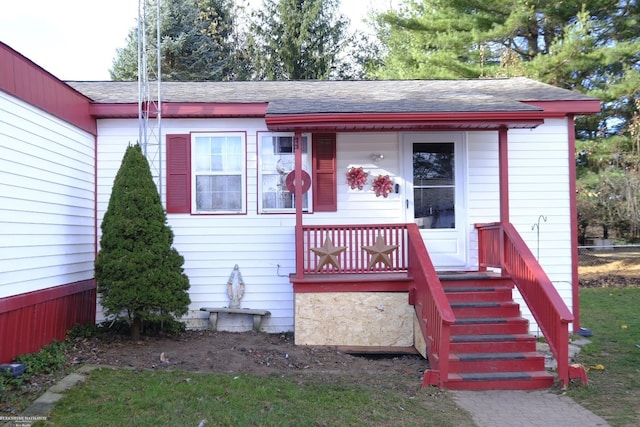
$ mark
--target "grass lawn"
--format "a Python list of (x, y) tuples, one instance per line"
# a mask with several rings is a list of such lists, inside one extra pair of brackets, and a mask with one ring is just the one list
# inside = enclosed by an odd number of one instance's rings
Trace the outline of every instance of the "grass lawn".
[[(578, 357), (578, 361), (589, 368), (588, 376), (589, 382), (588, 387), (571, 387), (567, 394), (579, 403), (604, 418), (613, 426), (640, 426), (640, 287), (626, 287), (622, 288), (591, 288), (581, 289), (581, 325), (593, 331), (592, 343), (584, 347)], [(602, 365), (603, 369), (599, 370), (597, 365)]]
[(65, 397), (57, 403), (49, 419), (35, 425), (78, 426), (197, 426), (206, 418), (208, 426), (461, 426), (472, 426), (471, 417), (464, 411), (457, 408), (447, 393), (432, 389), (406, 388), (406, 384), (396, 383), (391, 378), (389, 385), (383, 389), (360, 384), (357, 377), (329, 376), (322, 378), (301, 375), (295, 376), (220, 375), (173, 371), (135, 371), (120, 369), (99, 368), (91, 372), (87, 380), (65, 393)]

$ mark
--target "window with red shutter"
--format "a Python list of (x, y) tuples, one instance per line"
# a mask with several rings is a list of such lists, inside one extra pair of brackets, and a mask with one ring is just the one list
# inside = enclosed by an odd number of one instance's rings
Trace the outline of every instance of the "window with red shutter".
[(313, 176), (312, 180), (313, 184), (314, 211), (319, 212), (333, 212), (337, 211), (336, 163), (336, 135), (332, 133), (330, 134), (313, 134), (312, 144), (313, 158)]
[(166, 209), (168, 213), (191, 213), (191, 155), (190, 151), (191, 143), (191, 139), (189, 134), (172, 134), (166, 136), (167, 166), (166, 189), (167, 205)]

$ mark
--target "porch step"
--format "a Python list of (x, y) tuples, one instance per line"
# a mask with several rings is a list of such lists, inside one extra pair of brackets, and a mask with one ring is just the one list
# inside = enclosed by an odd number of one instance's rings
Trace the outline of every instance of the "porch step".
[(532, 352), (536, 350), (536, 340), (534, 336), (527, 334), (488, 334), (484, 335), (478, 334), (473, 335), (461, 335), (451, 336), (451, 342), (450, 351), (457, 353), (471, 353), (491, 351), (502, 352)]
[(462, 354), (456, 353), (450, 354), (449, 363), (449, 368), (451, 372), (464, 373), (497, 373), (531, 371), (544, 371), (544, 356), (535, 352), (528, 352), (524, 353), (516, 352), (512, 353), (492, 352), (484, 353), (468, 353)]
[(512, 289), (515, 287), (514, 283), (509, 277), (503, 276), (464, 275), (455, 275), (451, 276), (438, 276), (444, 288), (475, 287), (508, 287)]
[(506, 317), (516, 317), (520, 316), (520, 305), (511, 301), (486, 301), (472, 302), (467, 301), (463, 302), (449, 302), (456, 318), (480, 318), (485, 316)]
[(455, 322), (451, 327), (451, 335), (463, 335), (478, 334), (482, 335), (491, 334), (527, 334), (529, 331), (529, 321), (521, 317), (512, 317), (508, 318), (502, 317), (469, 317), (467, 318), (456, 318)]
[(528, 372), (505, 372), (483, 373), (450, 373), (447, 380), (446, 387), (453, 390), (533, 390), (551, 387), (554, 383), (555, 379), (553, 375), (545, 371), (538, 371)]
[(459, 302), (501, 301), (512, 301), (512, 288), (503, 286), (479, 286), (475, 287), (445, 287), (443, 288), (450, 302), (450, 303)]

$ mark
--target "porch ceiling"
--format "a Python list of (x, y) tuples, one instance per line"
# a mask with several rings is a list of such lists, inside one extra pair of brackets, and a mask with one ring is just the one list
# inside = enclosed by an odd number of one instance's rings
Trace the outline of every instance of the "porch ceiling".
[(452, 129), (495, 130), (502, 128), (516, 129), (521, 128), (534, 128), (544, 123), (544, 119), (540, 115), (529, 112), (481, 113), (464, 113), (389, 114), (308, 114), (286, 115), (266, 115), (266, 122), (269, 129), (275, 131), (328, 132), (343, 132), (423, 130), (448, 130)]

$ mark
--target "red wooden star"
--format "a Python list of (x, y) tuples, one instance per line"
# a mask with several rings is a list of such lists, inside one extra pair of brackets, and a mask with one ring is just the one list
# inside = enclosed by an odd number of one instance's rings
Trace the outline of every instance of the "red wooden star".
[(340, 265), (338, 257), (340, 253), (346, 250), (347, 247), (338, 247), (334, 246), (332, 240), (327, 236), (324, 243), (322, 247), (314, 248), (310, 248), (316, 255), (320, 257), (316, 271), (320, 271), (324, 266), (328, 264), (332, 265), (336, 269), (340, 269)]
[(382, 235), (378, 235), (376, 242), (373, 246), (362, 246), (362, 249), (369, 253), (371, 255), (371, 259), (368, 266), (369, 269), (373, 268), (377, 263), (381, 262), (388, 267), (391, 267), (391, 261), (389, 255), (399, 247), (399, 245), (387, 245)]

